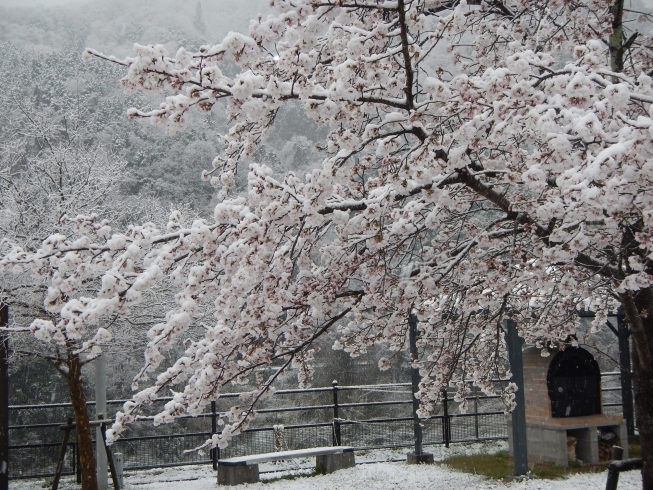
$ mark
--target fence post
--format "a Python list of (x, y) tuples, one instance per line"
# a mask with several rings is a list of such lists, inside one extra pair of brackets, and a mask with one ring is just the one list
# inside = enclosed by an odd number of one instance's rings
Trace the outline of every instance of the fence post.
[(116, 477), (117, 475), (117, 481), (119, 485), (120, 489), (124, 488), (124, 462), (122, 453), (114, 453), (113, 455)]
[(448, 393), (446, 387), (443, 391), (443, 436), (446, 449), (449, 448), (450, 440), (451, 440), (450, 423), (448, 411)]
[[(0, 490), (8, 490), (9, 470), (9, 384), (8, 361), (9, 351), (8, 338), (6, 332), (0, 332)], [(0, 327), (6, 327), (8, 324), (8, 306), (2, 302), (2, 298), (0, 298)]]
[(473, 387), (474, 391), (474, 402), (475, 424), (475, 438), (479, 440), (479, 430), (478, 409), (478, 388), (475, 386)]
[(332, 381), (333, 391), (333, 446), (341, 446), (341, 431), (339, 419), (338, 406), (338, 384), (337, 380)]
[[(211, 404), (212, 418), (212, 435), (217, 434), (217, 423), (216, 406), (216, 402), (212, 400)], [(219, 454), (219, 447), (217, 446), (211, 450), (213, 469), (217, 470), (218, 466)]]

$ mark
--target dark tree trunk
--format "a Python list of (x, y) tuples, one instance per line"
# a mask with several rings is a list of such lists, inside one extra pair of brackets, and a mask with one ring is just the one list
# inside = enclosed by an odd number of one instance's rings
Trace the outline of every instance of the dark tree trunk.
[(613, 2), (611, 10), (613, 17), (612, 27), (613, 31), (609, 39), (609, 45), (611, 64), (611, 69), (615, 72), (622, 72), (624, 65), (624, 55), (625, 53), (623, 25), (624, 0), (617, 0)]
[[(630, 326), (632, 342), (632, 365), (636, 424), (639, 432), (643, 463), (643, 490), (653, 490), (653, 359), (651, 353), (653, 353), (653, 287), (640, 289), (631, 299), (630, 293), (620, 294), (620, 300)], [(624, 18), (625, 0), (613, 0), (611, 8), (612, 20), (612, 32), (608, 42), (610, 54), (611, 69), (616, 72), (623, 72), (625, 56), (629, 44), (624, 37)], [(641, 219), (634, 223), (625, 225), (621, 251), (627, 256), (640, 256), (636, 232), (641, 232), (644, 224)]]
[(642, 368), (637, 351), (633, 349), (633, 376), (635, 407), (637, 427), (639, 432), (643, 463), (643, 490), (653, 490), (653, 373)]
[[(650, 287), (639, 291), (634, 299), (642, 329), (640, 333), (633, 332), (632, 339), (633, 343), (632, 354), (634, 399), (636, 418), (636, 424), (639, 434), (644, 466), (642, 473), (644, 490), (653, 490), (653, 365), (650, 354), (653, 350), (653, 291)], [(632, 332), (633, 327), (629, 319)]]
[(81, 372), (82, 364), (78, 355), (73, 353), (71, 348), (69, 348), (68, 355), (68, 366), (69, 370), (67, 378), (74, 412), (79, 456), (79, 463), (81, 468), (82, 480), (82, 490), (97, 490), (97, 482), (96, 469), (93, 449), (91, 428), (89, 422), (89, 416), (84, 393)]

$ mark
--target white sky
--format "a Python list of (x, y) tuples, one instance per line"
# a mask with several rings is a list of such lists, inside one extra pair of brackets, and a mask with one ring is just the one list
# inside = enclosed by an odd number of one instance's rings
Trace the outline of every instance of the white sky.
[[(38, 5), (49, 6), (66, 4), (71, 3), (84, 3), (84, 0), (0, 0), (0, 6), (33, 6)], [(643, 3), (649, 8), (653, 8), (653, 0), (639, 0)], [(145, 0), (135, 0), (136, 2)], [(248, 0), (242, 0), (244, 2)]]
[[(53, 6), (67, 4), (72, 4), (76, 3), (81, 4), (86, 3), (87, 0), (0, 0), (0, 6), (22, 6), (26, 7), (35, 6)], [(633, 3), (643, 3), (648, 8), (653, 9), (653, 0), (637, 0)], [(136, 2), (146, 2), (149, 0), (133, 0)], [(215, 2), (219, 2), (222, 0), (212, 0)], [(247, 0), (240, 0), (246, 3)]]
[(44, 6), (49, 6), (60, 5), (68, 3), (79, 3), (79, 0), (0, 0), (0, 6), (35, 6), (39, 5)]

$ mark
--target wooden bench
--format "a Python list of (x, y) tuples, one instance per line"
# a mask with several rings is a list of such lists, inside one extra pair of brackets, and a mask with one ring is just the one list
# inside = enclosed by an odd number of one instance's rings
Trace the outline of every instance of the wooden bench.
[(325, 447), (267, 453), (218, 460), (218, 485), (236, 485), (244, 483), (254, 483), (259, 482), (259, 463), (306, 457), (316, 457), (316, 472), (322, 474), (331, 473), (338, 470), (355, 466), (355, 459), (352, 447), (335, 446), (337, 447)]

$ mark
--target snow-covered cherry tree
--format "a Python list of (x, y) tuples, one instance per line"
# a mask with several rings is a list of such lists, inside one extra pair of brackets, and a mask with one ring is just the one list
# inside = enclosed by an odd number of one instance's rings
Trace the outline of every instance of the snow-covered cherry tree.
[[(65, 239), (83, 247), (91, 243), (90, 237), (106, 236), (110, 234), (107, 218), (120, 222), (136, 215), (130, 205), (137, 207), (149, 205), (149, 213), (157, 211), (156, 200), (118, 198), (119, 186), (124, 176), (126, 161), (118, 154), (112, 153), (99, 144), (88, 142), (87, 120), (77, 107), (40, 107), (23, 98), (0, 97), (4, 109), (0, 121), (0, 254), (10, 249), (19, 254), (29, 254), (44, 250)], [(148, 301), (128, 319), (102, 315), (95, 329), (73, 328), (58, 332), (53, 325), (61, 319), (62, 312), (56, 301), (60, 295), (72, 297), (85, 291), (95, 292), (99, 284), (97, 274), (87, 274), (76, 284), (66, 284), (65, 267), (75, 267), (74, 258), (63, 256), (53, 267), (37, 270), (0, 270), (0, 301), (9, 306), (12, 352), (18, 361), (31, 362), (36, 358), (44, 360), (53, 366), (66, 382), (75, 415), (77, 440), (80, 448), (80, 460), (85, 488), (96, 488), (92, 438), (84, 390), (83, 368), (97, 356), (101, 346), (111, 340), (110, 353), (119, 358), (122, 352), (129, 353), (128, 344), (134, 342), (135, 333), (144, 328), (130, 325), (130, 321), (147, 321), (155, 299), (166, 298), (160, 291), (151, 291)]]
[[(109, 231), (108, 222), (102, 222), (94, 212), (108, 211), (105, 204), (116, 191), (126, 162), (97, 145), (87, 147), (79, 130), (80, 115), (77, 110), (50, 111), (24, 105), (14, 100), (3, 100), (6, 113), (2, 114), (3, 140), (0, 147), (0, 251), (5, 252), (11, 243), (15, 252), (34, 253), (46, 244), (74, 236), (80, 246), (89, 243), (87, 225), (96, 231)], [(13, 351), (17, 356), (36, 357), (47, 360), (67, 382), (75, 415), (77, 440), (80, 448), (80, 462), (86, 482), (90, 474), (96, 487), (92, 439), (82, 377), (82, 367), (95, 357), (100, 345), (112, 338), (103, 325), (87, 339), (87, 346), (80, 345), (81, 331), (57, 334), (50, 325), (58, 320), (60, 312), (51, 302), (50, 287), (58, 284), (64, 295), (69, 289), (62, 285), (58, 271), (51, 275), (46, 270), (39, 274), (17, 270), (13, 272), (0, 270), (0, 300), (9, 306), (11, 317), (10, 329), (13, 333)], [(30, 330), (38, 341), (31, 340), (20, 333)], [(79, 285), (80, 289), (95, 288), (92, 284)]]
[[(122, 60), (88, 49), (87, 55), (124, 65), (128, 72), (121, 82), (126, 90), (173, 90), (157, 110), (129, 112), (172, 131), (182, 127), (195, 110), (208, 111), (224, 107), (234, 124), (223, 137), (224, 149), (203, 176), (220, 189), (214, 220), (178, 230), (174, 218), (165, 233), (146, 225), (109, 238), (89, 235), (85, 244), (51, 240), (36, 254), (7, 250), (0, 263), (6, 267), (58, 270), (69, 291), (51, 287), (62, 316), (56, 331), (95, 325), (99, 314), (124, 314), (151, 284), (168, 279), (178, 286), (177, 305), (150, 332), (145, 364), (137, 383), (158, 372), (154, 384), (141, 390), (117, 417), (110, 436), (114, 439), (162, 389), (173, 389), (173, 399), (155, 419), (158, 424), (183, 413), (198, 413), (230, 383), (252, 384), (251, 391), (225, 417), (225, 428), (207, 443), (224, 445), (252, 419), (256, 402), (272, 390), (276, 377), (287, 367), (296, 367), (302, 384), (311, 381), (312, 343), (331, 328), (341, 333), (335, 346), (356, 355), (380, 341), (399, 351), (406, 343), (406, 317), (412, 311), (421, 319), (420, 356), (413, 361), (423, 374), (419, 394), (423, 416), (432, 411), (446, 386), (455, 387), (462, 402), (468, 378), (487, 391), (492, 377), (506, 375), (501, 320), (512, 316), (525, 340), (540, 346), (573, 342), (578, 307), (596, 310), (598, 329), (610, 310), (621, 304), (632, 331), (637, 418), (645, 463), (644, 488), (653, 489), (653, 275), (651, 229), (653, 214), (653, 120), (649, 111), (653, 96), (651, 39), (625, 26), (648, 27), (650, 16), (625, 8), (623, 0), (542, 1), (344, 0), (272, 0), (277, 13), (251, 22), (249, 35), (230, 33), (221, 44), (169, 55), (163, 46), (136, 46), (136, 56)], [(281, 106), (299, 102), (310, 117), (330, 130), (321, 147), (324, 157), (309, 174), (277, 176), (264, 165), (250, 164), (247, 196), (233, 195), (235, 176), (272, 128)], [(215, 319), (174, 365), (161, 370), (162, 351), (189, 328), (200, 305), (213, 307)], [(80, 296), (75, 289), (89, 271), (103, 275), (102, 288), (94, 295)], [(277, 373), (266, 379), (259, 367), (277, 365)], [(231, 77), (231, 62), (241, 67), (241, 73)], [(381, 369), (392, 360), (379, 359)], [(505, 393), (510, 408), (510, 386)]]

